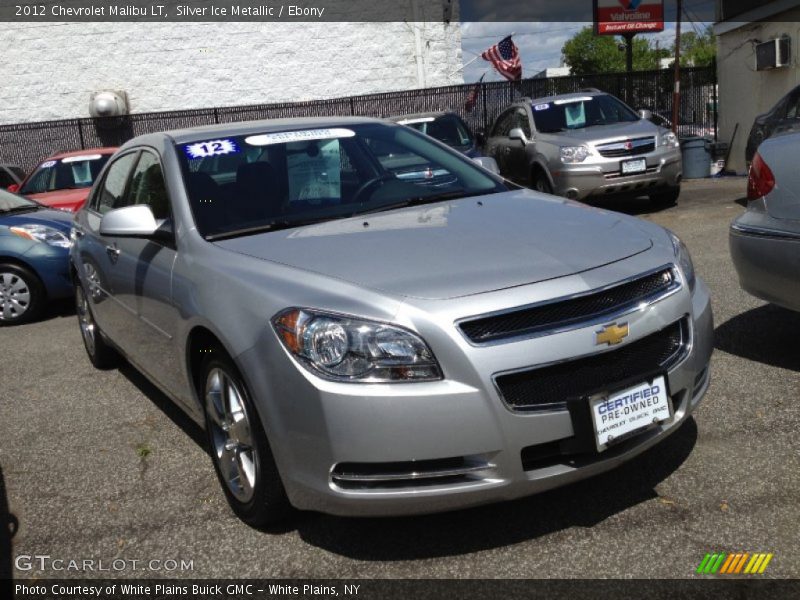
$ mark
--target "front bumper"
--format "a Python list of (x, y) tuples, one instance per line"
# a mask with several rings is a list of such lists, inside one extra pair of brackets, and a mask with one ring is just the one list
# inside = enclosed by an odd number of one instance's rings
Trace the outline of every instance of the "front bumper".
[[(447, 378), (438, 382), (387, 385), (345, 384), (320, 380), (294, 364), (269, 331), (262, 342), (236, 358), (256, 400), (290, 500), (295, 507), (339, 515), (370, 516), (431, 513), (512, 499), (552, 489), (611, 469), (641, 453), (678, 429), (695, 409), (708, 387), (713, 335), (713, 321), (707, 288), (700, 279), (692, 296), (684, 287), (681, 293), (628, 318), (634, 330), (657, 330), (679, 319), (688, 318), (693, 336), (685, 358), (666, 374), (674, 408), (674, 418), (603, 452), (577, 461), (568, 456), (556, 456), (548, 461), (528, 461), (533, 450), (576, 437), (569, 411), (522, 413), (508, 409), (493, 386), (493, 375), (507, 368), (547, 361), (547, 353), (559, 351), (588, 332), (582, 330), (515, 342), (500, 350), (495, 346), (476, 348), (465, 343), (464, 356), (438, 354)], [(382, 471), (404, 471), (411, 460), (422, 471), (429, 467), (457, 475), (432, 479), (388, 481), (378, 486), (349, 485), (333, 476), (344, 465), (379, 465)], [(507, 363), (511, 352), (519, 365)], [(436, 353), (439, 340), (430, 340)]]
[[(682, 177), (682, 157), (679, 149), (667, 149), (654, 154), (616, 159), (603, 159), (599, 162), (561, 165), (552, 169), (555, 194), (579, 200), (590, 197), (626, 195), (644, 195), (661, 192), (679, 185)], [(646, 159), (647, 171), (632, 175), (622, 175), (620, 163), (626, 160), (635, 160), (639, 158)]]
[[(729, 241), (731, 256), (738, 275), (742, 289), (756, 297), (792, 310), (800, 311), (800, 235), (774, 228), (752, 224), (753, 216), (745, 212), (745, 216), (741, 217), (733, 222), (730, 229)], [(765, 220), (774, 221), (764, 215)]]

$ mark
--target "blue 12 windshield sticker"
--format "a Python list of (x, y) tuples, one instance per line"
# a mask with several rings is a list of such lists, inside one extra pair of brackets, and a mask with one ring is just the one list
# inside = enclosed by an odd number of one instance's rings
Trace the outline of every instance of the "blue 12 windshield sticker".
[(203, 158), (220, 155), (240, 153), (240, 149), (234, 140), (230, 139), (218, 139), (205, 141), (184, 145), (184, 151), (188, 158), (193, 159)]

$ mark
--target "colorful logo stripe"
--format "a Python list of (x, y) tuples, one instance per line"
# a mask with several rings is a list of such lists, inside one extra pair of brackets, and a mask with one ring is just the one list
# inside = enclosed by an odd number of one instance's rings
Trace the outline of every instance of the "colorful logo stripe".
[(699, 574), (760, 574), (764, 573), (769, 563), (773, 557), (773, 553), (752, 553), (743, 552), (739, 553), (707, 553), (695, 571)]

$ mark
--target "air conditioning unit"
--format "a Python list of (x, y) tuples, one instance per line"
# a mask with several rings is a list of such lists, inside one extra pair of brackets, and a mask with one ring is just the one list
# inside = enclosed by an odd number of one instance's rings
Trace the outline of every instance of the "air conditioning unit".
[(756, 45), (756, 70), (759, 71), (788, 66), (790, 62), (790, 38), (786, 36), (774, 39)]

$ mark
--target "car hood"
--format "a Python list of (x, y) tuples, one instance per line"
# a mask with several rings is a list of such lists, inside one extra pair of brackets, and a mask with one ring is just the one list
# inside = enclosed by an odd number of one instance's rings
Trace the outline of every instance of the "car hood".
[(56, 208), (64, 208), (71, 209), (85, 201), (91, 188), (82, 188), (59, 190), (49, 192), (33, 194), (25, 194), (25, 196), (48, 206)]
[(9, 227), (27, 224), (38, 224), (56, 228), (63, 232), (68, 233), (70, 232), (72, 222), (74, 214), (58, 210), (42, 209), (32, 212), (6, 215), (0, 214), (0, 225)]
[(634, 218), (577, 204), (564, 199), (521, 190), (397, 210), (215, 242), (217, 246), (238, 253), (318, 273), (396, 295), (430, 299), (452, 298), (527, 284), (574, 274), (624, 259), (647, 250), (653, 245), (651, 239)]
[(640, 120), (635, 122), (629, 122), (611, 125), (594, 126), (555, 133), (539, 134), (550, 139), (556, 139), (566, 142), (582, 142), (580, 143), (603, 141), (619, 138), (635, 138), (649, 135), (654, 136), (663, 130), (648, 120)]

